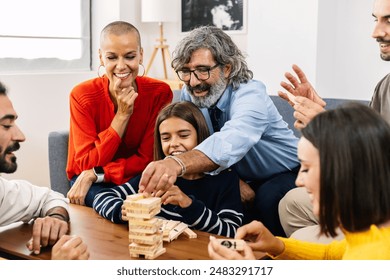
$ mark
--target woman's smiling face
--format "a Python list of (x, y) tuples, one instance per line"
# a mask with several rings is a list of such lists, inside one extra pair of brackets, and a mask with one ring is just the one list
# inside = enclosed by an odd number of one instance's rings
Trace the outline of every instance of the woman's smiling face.
[(105, 68), (107, 76), (110, 81), (110, 85), (114, 85), (117, 80), (121, 80), (120, 87), (123, 88), (136, 85), (134, 83), (139, 71), (139, 64), (142, 64), (143, 54), (142, 48), (140, 47), (137, 34), (134, 30), (133, 32), (128, 32), (118, 35), (108, 33), (103, 37), (99, 51), (100, 62)]
[(176, 155), (188, 151), (192, 150), (197, 144), (197, 133), (194, 127), (188, 122), (180, 118), (176, 117), (170, 117), (160, 123), (159, 130), (160, 138), (163, 152), (165, 156), (172, 155)]
[(313, 214), (319, 215), (320, 188), (320, 159), (318, 150), (306, 138), (302, 137), (301, 138), (298, 143), (298, 158), (301, 164), (300, 170), (296, 180), (296, 185), (299, 187), (305, 187), (311, 198), (311, 201), (313, 205)]

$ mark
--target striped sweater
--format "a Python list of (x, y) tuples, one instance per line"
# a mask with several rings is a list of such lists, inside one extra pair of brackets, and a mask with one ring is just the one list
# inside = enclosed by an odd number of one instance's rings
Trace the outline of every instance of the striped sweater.
[[(192, 180), (187, 180), (183, 178), (178, 178), (175, 184), (186, 194), (192, 199), (192, 204), (186, 208), (170, 204), (166, 205), (162, 205), (161, 211), (157, 216), (167, 219), (180, 221), (188, 224), (190, 228), (208, 232), (228, 237), (234, 237), (236, 233), (237, 228), (242, 225), (243, 216), (243, 212), (239, 188), (239, 179), (236, 173), (231, 170), (226, 170), (215, 176), (206, 175), (200, 179)], [(126, 223), (122, 220), (121, 213), (121, 208), (127, 195), (138, 193), (139, 175), (126, 183), (112, 188), (105, 188), (98, 192), (93, 203), (93, 208), (103, 217), (115, 223)]]

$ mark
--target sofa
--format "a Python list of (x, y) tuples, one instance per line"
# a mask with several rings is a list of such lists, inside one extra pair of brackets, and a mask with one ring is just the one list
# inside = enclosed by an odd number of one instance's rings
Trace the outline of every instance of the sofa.
[[(69, 133), (66, 129), (61, 131), (53, 131), (48, 134), (48, 148), (49, 166), (50, 184), (52, 189), (66, 195), (70, 187), (66, 174), (66, 168), (68, 148), (68, 143)], [(294, 124), (295, 120), (293, 116), (293, 108), (285, 101), (278, 96), (274, 95), (270, 95), (271, 98), (284, 120), (293, 131), (296, 136), (300, 138), (300, 131), (294, 128)], [(351, 101), (361, 102), (362, 103), (368, 105), (368, 101), (364, 100), (352, 100), (332, 98), (323, 98), (327, 104), (326, 109), (333, 109), (344, 103)], [(173, 102), (179, 101), (180, 91), (174, 91), (174, 95)]]
[[(271, 98), (284, 120), (288, 125), (290, 129), (292, 129), (295, 135), (295, 136), (300, 137), (300, 133), (299, 130), (294, 127), (294, 124), (295, 120), (293, 116), (293, 112), (294, 112), (293, 108), (284, 100), (278, 96), (276, 95), (270, 95)], [(347, 99), (329, 98), (324, 98), (324, 100), (327, 104), (325, 108), (328, 110), (330, 109), (334, 109), (343, 104), (349, 102), (357, 102), (362, 103), (366, 105), (368, 105), (369, 101), (365, 100), (351, 100)]]

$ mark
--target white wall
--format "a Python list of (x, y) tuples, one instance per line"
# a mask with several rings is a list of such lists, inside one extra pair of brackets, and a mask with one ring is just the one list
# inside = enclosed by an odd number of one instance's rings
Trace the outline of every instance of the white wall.
[(378, 43), (371, 36), (374, 25), (372, 14), (373, 0), (358, 1), (350, 0), (325, 0), (319, 1), (318, 34), (317, 64), (316, 69), (317, 89), (322, 96), (333, 97), (343, 97), (349, 99), (370, 99), (376, 84), (384, 75), (388, 73), (390, 64), (380, 59)]
[(247, 37), (248, 39), (248, 62), (250, 67), (254, 72), (254, 78), (263, 81), (266, 85), (269, 94), (276, 95), (277, 91), (282, 89), (279, 85), (284, 78), (284, 73), (291, 70), (291, 65), (295, 63), (302, 67), (310, 78), (313, 84), (315, 84), (315, 77), (317, 53), (317, 21), (318, 17), (317, 6), (317, 0), (275, 0), (269, 1), (265, 0), (255, 1), (249, 1), (249, 11), (248, 18), (249, 24)]
[[(380, 60), (378, 45), (370, 36), (373, 25), (371, 14), (373, 0), (359, 1), (345, 0), (248, 0), (248, 22), (247, 33), (230, 35), (248, 57), (248, 64), (254, 72), (254, 77), (265, 83), (269, 94), (274, 94), (282, 88), (278, 85), (284, 78), (284, 72), (290, 71), (292, 63), (300, 65), (320, 94), (325, 97), (340, 97), (352, 99), (370, 99), (374, 87), (377, 81), (388, 72), (388, 64)], [(27, 136), (27, 141), (21, 145), (21, 150), (17, 152), (19, 167), (15, 174), (5, 176), (9, 178), (23, 178), (39, 185), (49, 186), (47, 143), (48, 133), (53, 130), (67, 129), (69, 125), (69, 114), (68, 95), (73, 86), (82, 81), (96, 76), (96, 71), (98, 64), (98, 47), (100, 30), (111, 21), (120, 19), (129, 21), (140, 29), (144, 51), (144, 64), (147, 65), (155, 44), (155, 40), (159, 35), (158, 23), (141, 23), (141, 0), (92, 0), (92, 44), (93, 70), (89, 72), (21, 75), (0, 75), (0, 80), (9, 87), (10, 96), (19, 115), (18, 123)], [(165, 36), (172, 52), (176, 44), (184, 35), (180, 33), (180, 23), (168, 23), (164, 25)], [(158, 54), (149, 75), (162, 78), (161, 55)]]

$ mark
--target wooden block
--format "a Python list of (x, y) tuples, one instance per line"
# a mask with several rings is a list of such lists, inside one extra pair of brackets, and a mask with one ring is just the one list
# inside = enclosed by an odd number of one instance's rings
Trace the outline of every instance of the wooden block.
[(161, 206), (161, 198), (159, 197), (147, 197), (149, 198), (144, 198), (135, 200), (131, 200), (124, 202), (125, 208), (128, 209), (128, 208), (133, 209), (151, 209), (156, 207)]
[(152, 245), (148, 245), (135, 243), (131, 243), (129, 246), (130, 253), (143, 254), (153, 254), (157, 252), (163, 248), (163, 242), (161, 241), (157, 243)]
[(146, 259), (154, 259), (158, 257), (167, 251), (165, 250), (167, 249), (163, 248), (161, 250), (152, 255), (148, 254), (142, 254), (130, 253), (130, 256), (132, 257), (141, 258), (139, 257), (144, 257)]
[(142, 234), (131, 232), (129, 230), (129, 241), (132, 242), (139, 244), (146, 244), (151, 245), (155, 244), (159, 242), (163, 239), (162, 233), (150, 234)]
[(177, 225), (170, 231), (168, 236), (166, 237), (164, 237), (164, 241), (166, 241), (170, 242), (175, 239), (182, 233), (183, 233), (186, 228), (188, 228), (188, 225), (184, 223), (181, 222)]
[(127, 211), (126, 216), (127, 218), (132, 219), (130, 218), (147, 219), (152, 219), (155, 215), (159, 213), (161, 209), (161, 208), (160, 204), (158, 207), (151, 209), (140, 209)]
[(130, 227), (132, 225), (138, 226), (137, 225), (141, 226), (146, 225), (160, 225), (160, 227), (163, 223), (163, 221), (161, 219), (154, 217), (150, 219), (142, 219), (134, 218), (130, 218), (128, 222)]
[(140, 233), (151, 234), (155, 233), (161, 230), (162, 223), (161, 219), (154, 218), (150, 219), (137, 219), (131, 218), (133, 219), (129, 219), (128, 226), (129, 224), (129, 231)]
[(197, 238), (197, 234), (189, 228), (187, 227), (183, 232), (186, 236), (189, 236), (187, 237), (191, 239), (193, 238)]
[(141, 257), (141, 256), (147, 259), (153, 259), (157, 257), (166, 252), (166, 248), (163, 248), (163, 244), (161, 240), (158, 244), (154, 245), (142, 245), (134, 243), (130, 243), (129, 248), (130, 256), (135, 257)]
[(125, 202), (126, 201), (134, 201), (139, 200), (145, 198), (144, 194), (140, 193), (136, 193), (138, 194), (127, 195), (126, 198)]
[(162, 227), (163, 235), (168, 236), (170, 231), (177, 226), (180, 222), (181, 221), (167, 220), (163, 220), (163, 225)]
[(221, 246), (222, 245), (233, 250), (241, 251), (244, 250), (244, 245), (247, 243), (243, 240), (239, 239), (218, 239), (216, 240), (220, 242)]

